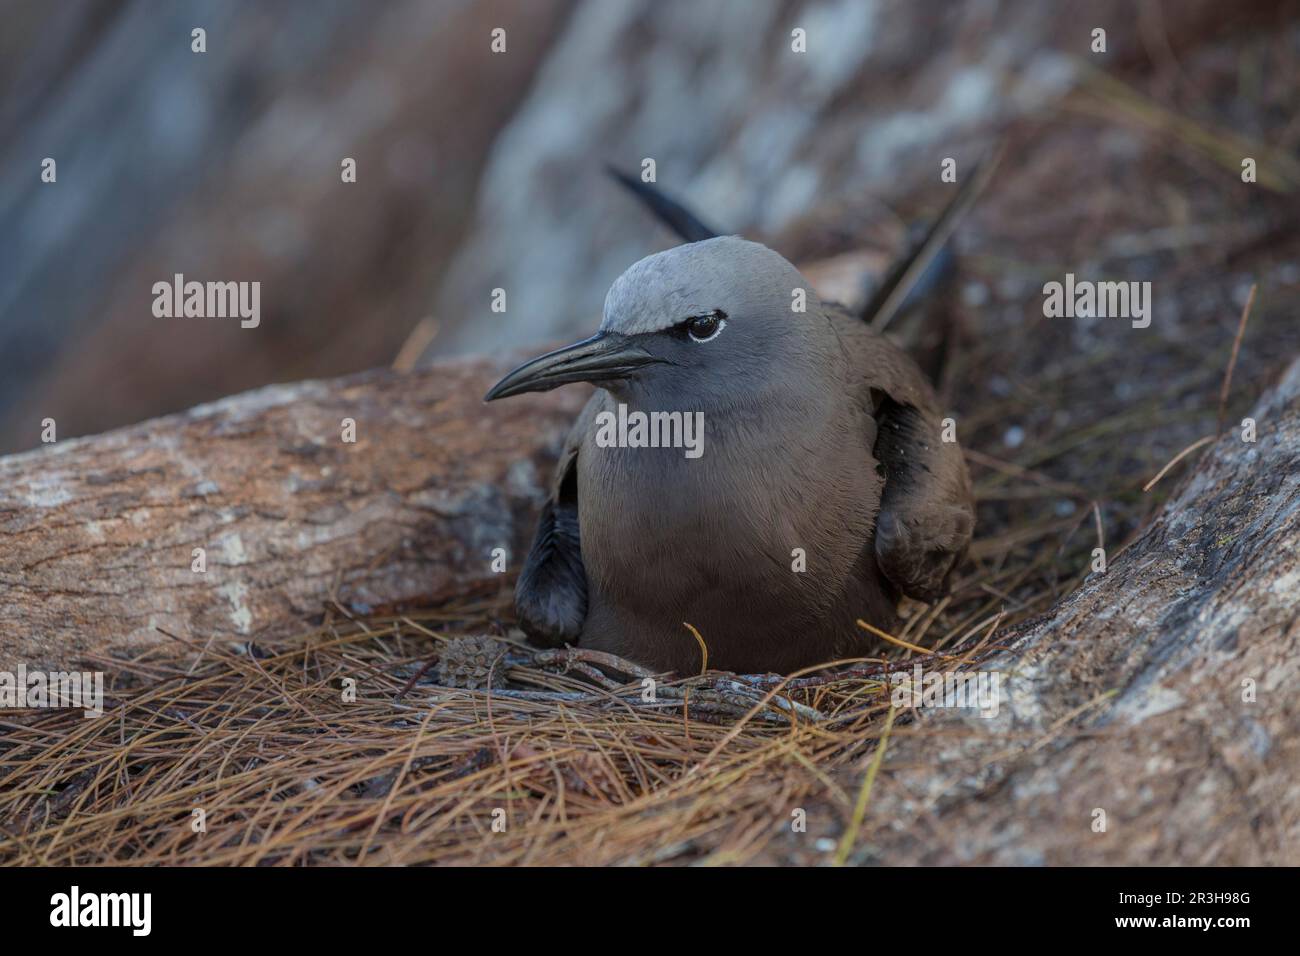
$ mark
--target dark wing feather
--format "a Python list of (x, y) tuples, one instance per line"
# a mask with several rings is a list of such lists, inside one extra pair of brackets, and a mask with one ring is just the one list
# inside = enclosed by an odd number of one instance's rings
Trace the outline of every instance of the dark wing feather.
[(718, 233), (704, 223), (684, 205), (651, 185), (612, 166), (607, 166), (608, 173), (626, 188), (664, 224), (686, 243), (690, 243), (717, 237)]
[(937, 268), (952, 265), (942, 254), (953, 230), (988, 182), (997, 164), (998, 155), (990, 158), (977, 163), (944, 211), (926, 233), (891, 269), (860, 313), (861, 318), (878, 331), (882, 330), (915, 292), (923, 291), (925, 277), (937, 260)]
[(533, 642), (551, 646), (576, 643), (581, 634), (588, 607), (587, 581), (580, 548), (577, 458), (580, 442), (590, 415), (585, 410), (569, 435), (557, 468), (551, 494), (542, 509), (533, 541), (516, 586), (515, 598), (517, 617), (522, 628)]

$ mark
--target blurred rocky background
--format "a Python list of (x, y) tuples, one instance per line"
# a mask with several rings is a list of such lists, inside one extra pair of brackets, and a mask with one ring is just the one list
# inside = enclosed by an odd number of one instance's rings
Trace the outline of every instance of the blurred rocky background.
[[(1261, 281), (1261, 301), (1279, 308), (1297, 297), (1292, 224), (1300, 137), (1300, 36), (1296, 2), (947, 0), (607, 0), (162, 2), (8, 0), (0, 53), (0, 453), (36, 446), (43, 417), (57, 419), (60, 438), (97, 432), (251, 387), (442, 355), (533, 345), (592, 329), (608, 284), (631, 262), (672, 242), (602, 172), (607, 162), (634, 172), (652, 157), (660, 186), (688, 201), (712, 226), (768, 240), (792, 258), (831, 258), (868, 248), (886, 255), (901, 246), (907, 225), (939, 209), (952, 188), (938, 181), (939, 160), (952, 155), (962, 169), (997, 139), (1009, 145), (994, 187), (956, 243), (963, 267), (960, 305), (977, 334), (1016, 336), (1044, 323), (1038, 291), (1045, 276), (1123, 267), (1117, 278), (1169, 277), (1199, 292), (1190, 305), (1214, 317), (1196, 333), (1179, 330), (1184, 301), (1156, 290), (1156, 321), (1186, 355), (1230, 341), (1248, 278)], [(248, 331), (229, 319), (155, 319), (150, 286), (178, 272), (190, 279), (261, 281), (262, 325)], [(1089, 347), (1113, 330), (1062, 322), (1044, 333), (1052, 355)], [(1242, 185), (1237, 167), (1246, 148), (1260, 160), (1260, 184)], [(1262, 249), (1278, 260), (1265, 274), (1239, 267)], [(58, 184), (39, 182), (45, 156), (58, 160)], [(358, 182), (340, 182), (341, 158), (357, 159)], [(191, 29), (207, 29), (207, 53), (191, 53)], [(506, 29), (506, 53), (489, 50), (493, 28)], [(1092, 53), (1093, 29), (1106, 29), (1107, 52)], [(495, 287), (507, 290), (506, 313), (490, 309)], [(805, 31), (807, 53), (792, 50), (794, 29)], [(1014, 368), (993, 386), (1014, 392)]]
[[(0, 49), (0, 452), (30, 447), (40, 441), (40, 419), (55, 417), (61, 438), (92, 433), (266, 383), (333, 375), (391, 362), (407, 335), (429, 313), (447, 266), (472, 216), (480, 174), (497, 134), (520, 104), (570, 11), (563, 0), (467, 3), (460, 0), (288, 0), (284, 2), (139, 2), (19, 0), (5, 3)], [(160, 319), (153, 317), (151, 286), (178, 273), (195, 280), (261, 281), (262, 322), (256, 330), (222, 319)], [(489, 32), (498, 25), (508, 28), (508, 54), (489, 55)], [(39, 183), (42, 158), (57, 159), (57, 185)], [(341, 182), (342, 158), (357, 160), (357, 183)], [(207, 53), (191, 52), (191, 29), (206, 29)]]

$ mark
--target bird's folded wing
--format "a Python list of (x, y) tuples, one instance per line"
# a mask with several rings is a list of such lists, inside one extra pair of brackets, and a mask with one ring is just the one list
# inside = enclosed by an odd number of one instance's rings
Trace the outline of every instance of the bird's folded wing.
[(942, 595), (951, 571), (967, 550), (974, 528), (974, 505), (963, 454), (956, 440), (945, 441), (943, 422), (933, 390), (916, 364), (901, 349), (854, 318), (839, 317), (841, 339), (852, 367), (862, 370), (863, 385), (877, 425), (873, 454), (885, 471), (885, 484), (876, 525), (875, 553), (880, 570), (904, 595), (931, 602)]
[(589, 425), (593, 406), (589, 403), (568, 436), (558, 463), (550, 495), (541, 512), (533, 542), (516, 586), (516, 609), (520, 625), (527, 635), (536, 642), (553, 646), (578, 642), (588, 607), (587, 581), (580, 548), (577, 461), (579, 447)]
[(941, 441), (941, 424), (912, 405), (899, 403), (887, 397), (878, 408), (875, 456), (885, 469), (885, 486), (876, 523), (875, 548), (878, 566), (888, 579), (906, 595), (929, 603), (943, 595), (950, 573), (967, 550), (974, 528), (974, 514), (969, 482), (958, 444)]

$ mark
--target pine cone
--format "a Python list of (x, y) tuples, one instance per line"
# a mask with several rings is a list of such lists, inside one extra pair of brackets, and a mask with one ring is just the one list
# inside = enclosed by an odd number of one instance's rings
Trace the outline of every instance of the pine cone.
[(467, 689), (480, 689), (488, 686), (489, 674), (493, 688), (505, 687), (506, 682), (505, 649), (489, 636), (466, 636), (452, 639), (444, 645), (437, 664), (437, 674), (439, 683), (445, 686)]

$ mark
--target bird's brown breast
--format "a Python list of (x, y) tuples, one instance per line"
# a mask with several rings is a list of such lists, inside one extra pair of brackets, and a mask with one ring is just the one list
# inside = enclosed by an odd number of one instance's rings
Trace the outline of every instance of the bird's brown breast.
[(803, 426), (757, 455), (742, 425), (720, 416), (712, 424), (702, 457), (692, 460), (671, 448), (602, 448), (587, 440), (579, 456), (579, 484), (583, 501), (599, 501), (600, 507), (580, 507), (582, 551), (588, 576), (590, 604), (581, 644), (606, 649), (657, 666), (680, 670), (698, 668), (700, 649), (684, 623), (694, 625), (709, 646), (710, 666), (746, 671), (784, 670), (832, 658), (851, 649), (855, 616), (881, 617), (892, 606), (874, 570), (871, 535), (882, 484), (871, 463), (862, 422), (842, 420), (861, 414), (848, 401), (820, 426)]

